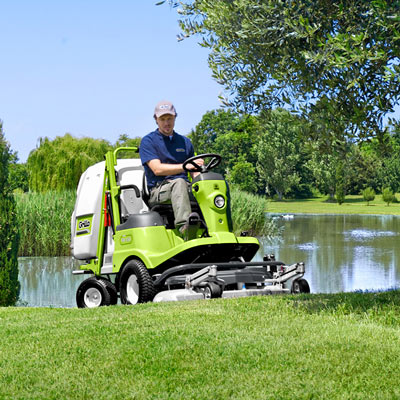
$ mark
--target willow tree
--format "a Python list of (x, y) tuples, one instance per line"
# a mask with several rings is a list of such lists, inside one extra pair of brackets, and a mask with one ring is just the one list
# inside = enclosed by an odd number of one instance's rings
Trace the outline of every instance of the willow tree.
[(319, 133), (327, 137), (329, 143), (341, 142), (349, 138), (358, 139), (379, 134), (383, 128), (383, 118), (388, 112), (392, 112), (400, 97), (400, 2), (385, 0), (363, 1), (358, 0), (316, 1), (303, 0), (293, 1), (271, 0), (183, 0), (168, 2), (179, 8), (181, 33), (180, 38), (197, 34), (201, 36), (201, 45), (210, 49), (209, 62), (213, 76), (226, 90), (226, 103), (241, 110), (254, 111), (282, 106), (307, 114), (313, 113), (324, 117), (328, 124), (327, 129)]
[(50, 190), (61, 191), (67, 189), (75, 189), (79, 181), (81, 174), (91, 165), (104, 159), (104, 155), (111, 147), (110, 143), (104, 140), (89, 138), (76, 138), (66, 133), (63, 137), (59, 136), (52, 140), (45, 138), (41, 138), (38, 147), (30, 153), (27, 162), (30, 176), (29, 183), (30, 190), (41, 192), (45, 192)]
[(8, 167), (10, 162), (11, 154), (9, 146), (5, 139), (2, 126), (2, 122), (0, 120), (0, 306), (5, 306), (14, 305), (18, 298), (19, 293), (18, 270), (18, 262), (17, 257), (19, 241), (19, 237), (16, 213), (16, 208), (14, 198), (11, 191), (8, 174)]

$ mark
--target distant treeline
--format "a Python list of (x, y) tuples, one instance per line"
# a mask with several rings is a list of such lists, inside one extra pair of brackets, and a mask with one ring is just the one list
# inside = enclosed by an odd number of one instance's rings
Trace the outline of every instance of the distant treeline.
[[(327, 139), (326, 135), (319, 137), (317, 126), (283, 109), (277, 109), (256, 115), (240, 115), (228, 110), (219, 110), (208, 112), (204, 115), (201, 121), (189, 135), (192, 140), (197, 153), (218, 153), (224, 158), (218, 169), (224, 174), (231, 185), (250, 193), (279, 198), (298, 198), (311, 197), (316, 194), (329, 195), (332, 199), (336, 195), (359, 194), (366, 188), (370, 187), (380, 194), (384, 188), (389, 188), (394, 192), (400, 192), (400, 127), (398, 123), (389, 124), (383, 134), (362, 143), (358, 143), (343, 139), (339, 141), (334, 134), (331, 140)], [(89, 166), (104, 159), (104, 155), (107, 150), (123, 146), (139, 146), (141, 138), (130, 138), (122, 134), (116, 144), (112, 144), (106, 140), (87, 138), (76, 138), (67, 134), (51, 141), (47, 138), (41, 139), (37, 148), (31, 152), (26, 164), (18, 164), (16, 158), (10, 168), (10, 182), (14, 190), (40, 192), (70, 190), (76, 188), (82, 172)]]

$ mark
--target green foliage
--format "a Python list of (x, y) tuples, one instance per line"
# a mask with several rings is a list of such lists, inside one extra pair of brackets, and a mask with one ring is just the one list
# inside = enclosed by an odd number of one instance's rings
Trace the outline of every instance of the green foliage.
[(389, 188), (384, 188), (382, 191), (382, 197), (383, 201), (387, 204), (387, 206), (395, 200), (395, 195), (391, 189)]
[(9, 177), (10, 187), (11, 191), (19, 190), (26, 193), (29, 189), (29, 178), (28, 169), (26, 164), (11, 163), (9, 167)]
[(67, 133), (66, 135), (57, 137), (53, 140), (41, 137), (39, 147), (30, 153), (27, 161), (27, 165), (30, 172), (29, 183), (30, 190), (39, 192), (54, 191), (59, 191), (76, 188), (81, 175), (87, 168), (95, 163), (103, 160), (106, 152), (112, 148), (108, 141), (98, 139), (86, 138), (77, 139)]
[(18, 253), (19, 239), (15, 202), (11, 192), (11, 188), (9, 182), (9, 175), (8, 171), (11, 155), (8, 143), (6, 142), (2, 127), (2, 123), (0, 120), (0, 307), (14, 305), (18, 298), (19, 293), (18, 270), (18, 261), (17, 257)]
[(367, 205), (369, 205), (369, 203), (375, 199), (375, 192), (373, 188), (369, 187), (362, 191), (363, 198), (366, 202), (367, 200)]
[(246, 161), (241, 157), (228, 172), (226, 178), (229, 183), (234, 186), (243, 191), (251, 193), (256, 193), (257, 187), (256, 176), (257, 176), (255, 167), (250, 163)]
[(71, 225), (71, 217), (74, 207), (76, 195), (75, 191), (69, 191), (55, 192), (51, 191), (43, 193), (32, 192), (19, 194), (15, 194), (17, 209), (18, 223), (20, 230), (21, 241), (19, 253), (19, 256), (53, 256), (70, 255)]
[(217, 137), (229, 132), (234, 132), (238, 130), (238, 126), (240, 123), (240, 119), (238, 115), (229, 110), (218, 109), (213, 111), (206, 112), (199, 123), (189, 135), (189, 136), (198, 154), (214, 151), (214, 143)]
[[(222, 155), (222, 162), (219, 168), (220, 173), (226, 173), (234, 168), (239, 161), (245, 161), (256, 167), (257, 156), (255, 146), (260, 136), (260, 127), (258, 118), (247, 115), (241, 116), (231, 111), (225, 111), (220, 109), (205, 114), (200, 122), (190, 134), (189, 136), (192, 141), (197, 153), (216, 153)], [(253, 181), (257, 182), (257, 176)]]
[(298, 108), (306, 114), (315, 109), (322, 111), (332, 129), (323, 132), (326, 137), (335, 136), (341, 140), (345, 137), (367, 137), (381, 133), (383, 117), (387, 112), (392, 112), (400, 97), (400, 45), (400, 24), (398, 3), (384, 0), (368, 1), (327, 1), (311, 2), (304, 0), (292, 2), (247, 0), (231, 1), (182, 1), (169, 1), (180, 6), (182, 37), (198, 34), (202, 37), (201, 45), (210, 49), (209, 64), (214, 77), (227, 91), (226, 103), (234, 105), (238, 109), (246, 111), (259, 110), (285, 104), (293, 109)]

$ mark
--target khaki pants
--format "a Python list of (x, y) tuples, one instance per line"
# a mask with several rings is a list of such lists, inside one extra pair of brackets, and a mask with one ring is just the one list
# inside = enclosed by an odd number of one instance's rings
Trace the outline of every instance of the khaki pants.
[(157, 204), (172, 204), (174, 215), (174, 223), (176, 227), (178, 227), (186, 222), (191, 212), (191, 208), (189, 194), (189, 184), (186, 180), (179, 178), (164, 183), (161, 185), (152, 189), (150, 194), (149, 205), (153, 206)]

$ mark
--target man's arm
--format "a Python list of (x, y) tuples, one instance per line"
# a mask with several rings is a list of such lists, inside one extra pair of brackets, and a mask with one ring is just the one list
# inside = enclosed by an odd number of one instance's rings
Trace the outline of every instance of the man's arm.
[(183, 172), (182, 164), (171, 164), (163, 163), (158, 159), (154, 159), (149, 161), (148, 160), (147, 164), (156, 176), (166, 176), (179, 174)]
[[(166, 176), (179, 174), (183, 172), (184, 172), (182, 165), (184, 164), (171, 164), (163, 163), (158, 159), (154, 159), (149, 161), (148, 160), (147, 164), (156, 176)], [(195, 163), (199, 165), (203, 165), (204, 161), (201, 159), (195, 161)], [(189, 164), (188, 163), (188, 168), (189, 170), (195, 168)], [(193, 178), (193, 174), (197, 174), (199, 173), (191, 173)]]

